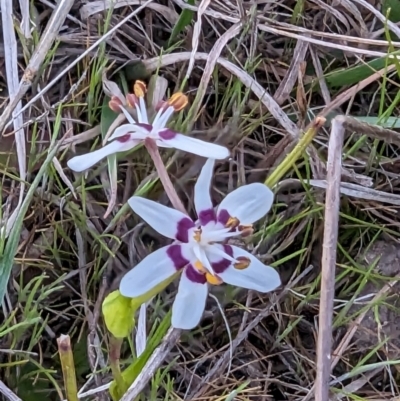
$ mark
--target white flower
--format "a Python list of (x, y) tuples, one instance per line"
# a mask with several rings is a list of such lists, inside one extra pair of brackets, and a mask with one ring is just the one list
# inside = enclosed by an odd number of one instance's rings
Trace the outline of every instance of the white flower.
[(174, 240), (173, 244), (157, 250), (149, 255), (123, 277), (120, 284), (120, 293), (127, 297), (136, 297), (142, 295), (173, 275), (178, 271), (182, 270), (178, 292), (173, 305), (172, 324), (175, 328), (190, 329), (198, 324), (204, 311), (208, 290), (208, 284), (218, 285), (223, 282), (233, 285), (262, 292), (268, 292), (277, 288), (281, 283), (279, 275), (273, 268), (262, 263), (250, 253), (236, 246), (226, 244), (228, 238), (247, 233), (252, 224), (268, 212), (273, 202), (273, 192), (262, 183), (254, 183), (240, 187), (227, 195), (218, 207), (214, 210), (210, 195), (210, 187), (215, 160), (208, 159), (201, 172), (195, 187), (194, 202), (199, 221), (194, 221), (183, 213), (138, 196), (132, 197), (128, 202), (132, 209), (159, 233)]
[(187, 104), (187, 97), (181, 93), (176, 93), (169, 99), (162, 104), (152, 122), (149, 122), (146, 106), (144, 98), (146, 91), (146, 87), (143, 82), (137, 81), (134, 86), (134, 90), (135, 94), (127, 94), (127, 105), (136, 108), (138, 121), (136, 122), (132, 116), (117, 98), (111, 100), (110, 105), (114, 109), (119, 107), (126, 117), (129, 123), (119, 126), (109, 138), (110, 143), (101, 148), (90, 153), (74, 157), (67, 162), (68, 167), (72, 170), (77, 172), (81, 172), (91, 167), (104, 158), (115, 153), (128, 151), (132, 149), (147, 138), (153, 139), (159, 147), (174, 148), (205, 157), (211, 157), (215, 159), (225, 159), (230, 155), (229, 150), (225, 147), (200, 140), (174, 131), (166, 127), (168, 121), (174, 112), (182, 110)]

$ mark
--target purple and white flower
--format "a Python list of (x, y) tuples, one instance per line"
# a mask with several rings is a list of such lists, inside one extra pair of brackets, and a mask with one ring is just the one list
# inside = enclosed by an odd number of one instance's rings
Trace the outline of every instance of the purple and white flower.
[(182, 271), (178, 291), (173, 305), (172, 316), (172, 325), (177, 328), (190, 329), (198, 324), (203, 314), (208, 293), (208, 285), (217, 285), (224, 282), (233, 285), (262, 292), (268, 292), (277, 288), (281, 283), (279, 275), (272, 267), (265, 265), (251, 254), (237, 246), (227, 244), (228, 238), (248, 233), (253, 223), (263, 217), (271, 208), (273, 201), (273, 193), (269, 188), (259, 182), (240, 187), (226, 196), (217, 208), (213, 207), (210, 195), (210, 187), (214, 165), (214, 159), (208, 159), (203, 168), (195, 186), (194, 203), (198, 218), (197, 222), (181, 212), (141, 197), (134, 196), (128, 202), (132, 209), (151, 226), (163, 235), (176, 241), (172, 244), (157, 250), (149, 255), (123, 277), (120, 284), (120, 291), (123, 296), (136, 297), (144, 294), (179, 271)]
[(148, 138), (153, 139), (159, 147), (170, 148), (174, 148), (205, 157), (211, 157), (215, 159), (224, 159), (228, 157), (230, 153), (226, 147), (204, 141), (176, 132), (166, 127), (167, 122), (174, 113), (183, 109), (188, 103), (187, 97), (181, 93), (175, 93), (165, 102), (161, 104), (152, 122), (150, 123), (144, 98), (146, 91), (146, 85), (140, 81), (136, 81), (134, 88), (135, 94), (128, 94), (126, 98), (126, 102), (128, 106), (136, 109), (137, 117), (137, 122), (132, 116), (119, 99), (115, 97), (109, 102), (110, 106), (114, 111), (119, 110), (123, 112), (129, 124), (124, 124), (118, 127), (108, 139), (109, 143), (101, 148), (90, 153), (74, 157), (67, 162), (68, 167), (72, 170), (77, 172), (81, 172), (91, 167), (104, 158), (116, 153), (129, 151)]

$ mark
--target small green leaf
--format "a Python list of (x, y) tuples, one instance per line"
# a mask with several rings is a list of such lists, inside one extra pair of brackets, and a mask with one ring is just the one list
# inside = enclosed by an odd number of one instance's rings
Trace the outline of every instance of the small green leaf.
[[(192, 10), (187, 9), (183, 9), (179, 18), (173, 29), (170, 37), (168, 43), (168, 47), (170, 47), (173, 43), (177, 36), (192, 22), (194, 13)], [(187, 0), (187, 4), (191, 5), (195, 4), (194, 0)]]
[(134, 315), (137, 308), (132, 305), (131, 298), (123, 297), (118, 290), (108, 295), (103, 302), (102, 307), (103, 316), (108, 330), (117, 338), (123, 338), (128, 336), (131, 332), (135, 324)]
[[(326, 82), (329, 87), (337, 87), (350, 86), (356, 84), (372, 75), (377, 71), (382, 69), (386, 66), (388, 66), (394, 63), (394, 58), (387, 59), (387, 57), (381, 57), (383, 58), (378, 58), (351, 68), (342, 69), (328, 74), (325, 76)], [(392, 54), (399, 53), (396, 52)]]

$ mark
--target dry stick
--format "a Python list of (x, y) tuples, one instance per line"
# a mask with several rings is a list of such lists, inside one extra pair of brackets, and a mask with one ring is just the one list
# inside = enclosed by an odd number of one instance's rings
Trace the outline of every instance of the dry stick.
[[(338, 231), (340, 184), (341, 156), (344, 133), (346, 129), (395, 144), (400, 145), (400, 133), (384, 128), (368, 124), (351, 117), (343, 116), (338, 116), (333, 119), (329, 144), (327, 180), (328, 184), (326, 195), (326, 206), (323, 247), (319, 325), (319, 333), (317, 347), (317, 372), (315, 384), (303, 401), (307, 401), (311, 398), (314, 391), (316, 401), (329, 401), (329, 381), (331, 369), (336, 365), (341, 356), (337, 356), (331, 363), (331, 346), (332, 324), (333, 304), (335, 277), (336, 249)], [(354, 326), (349, 337), (338, 347), (339, 355), (343, 353), (344, 348), (348, 345), (358, 326)], [(359, 317), (360, 324), (364, 316)]]
[(294, 287), (314, 268), (310, 266), (303, 271), (300, 275), (286, 285), (276, 298), (275, 300), (270, 302), (249, 324), (243, 332), (238, 335), (232, 343), (231, 349), (228, 349), (208, 373), (194, 389), (186, 399), (191, 400), (196, 399), (201, 397), (206, 388), (206, 384), (211, 382), (217, 378), (222, 376), (222, 372), (229, 362), (231, 355), (235, 350), (248, 336), (251, 330), (252, 330), (265, 318), (269, 316), (275, 305)]
[[(52, 15), (50, 21), (49, 21), (37, 47), (30, 60), (19, 85), (18, 91), (10, 101), (0, 118), (0, 133), (2, 132), (13, 111), (18, 103), (29, 89), (34, 79), (56, 38), (62, 25), (74, 2), (74, 0), (61, 0)], [(27, 106), (17, 113), (19, 115)]]
[(153, 377), (158, 368), (162, 364), (172, 348), (180, 338), (181, 330), (170, 328), (163, 340), (162, 344), (155, 350), (135, 380), (124, 395), (119, 401), (131, 401), (136, 399), (152, 377)]
[(161, 182), (174, 208), (180, 211), (185, 214), (187, 214), (186, 210), (175, 189), (171, 181), (165, 166), (161, 158), (158, 148), (156, 144), (152, 139), (146, 138), (145, 141), (145, 145), (153, 161), (159, 176)]
[(14, 393), (0, 380), (0, 393), (4, 395), (7, 400), (12, 401), (23, 401)]
[(343, 125), (343, 119), (334, 119), (332, 123), (332, 127), (328, 150), (327, 177), (328, 186), (326, 191), (324, 235), (323, 242), (321, 282), (319, 318), (319, 329), (317, 347), (317, 372), (315, 386), (315, 399), (318, 401), (329, 401), (329, 382), (331, 366), (331, 347), (332, 325), (333, 306), (334, 302), (335, 280), (336, 254), (338, 234), (340, 194), (341, 172), (341, 157), (345, 127)]

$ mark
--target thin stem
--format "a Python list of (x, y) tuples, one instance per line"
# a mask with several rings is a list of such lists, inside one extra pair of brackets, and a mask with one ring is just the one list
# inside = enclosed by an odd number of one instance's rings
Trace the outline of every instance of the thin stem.
[(304, 152), (307, 147), (313, 140), (319, 128), (322, 127), (326, 120), (325, 118), (321, 117), (317, 117), (313, 122), (311, 126), (301, 138), (298, 143), (294, 148), (285, 158), (266, 180), (264, 184), (271, 188), (275, 186), (293, 166), (296, 162), (301, 156)]
[(187, 214), (186, 210), (173, 185), (171, 181), (165, 166), (161, 158), (158, 148), (156, 144), (153, 139), (145, 138), (145, 145), (153, 161), (157, 171), (161, 182), (172, 204), (175, 209)]

